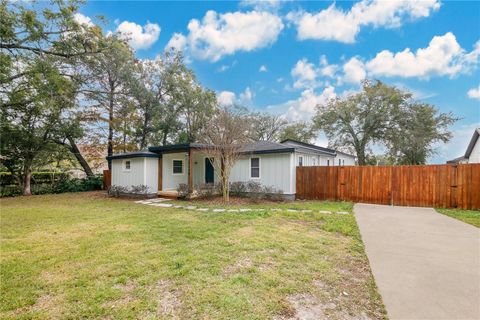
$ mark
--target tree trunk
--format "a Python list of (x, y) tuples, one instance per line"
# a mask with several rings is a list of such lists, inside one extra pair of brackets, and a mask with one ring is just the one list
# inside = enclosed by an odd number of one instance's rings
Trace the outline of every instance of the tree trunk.
[[(108, 136), (107, 155), (110, 156), (113, 154), (113, 106), (114, 102), (113, 101), (113, 93), (110, 93), (109, 110), (109, 121)], [(108, 167), (110, 171), (112, 168), (112, 164), (110, 158), (108, 161)]]
[(88, 176), (92, 176), (94, 175), (92, 170), (88, 163), (83, 156), (80, 151), (74, 140), (72, 138), (68, 138), (68, 139), (70, 146), (70, 150), (74, 155), (79, 163), (86, 174)]
[(31, 190), (31, 180), (32, 172), (30, 166), (25, 165), (24, 167), (22, 181), (22, 193), (24, 196), (28, 196), (32, 195)]

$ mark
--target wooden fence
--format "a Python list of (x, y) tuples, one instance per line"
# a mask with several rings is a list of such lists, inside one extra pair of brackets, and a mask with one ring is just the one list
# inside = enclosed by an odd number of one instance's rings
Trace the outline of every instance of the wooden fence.
[(103, 189), (106, 190), (111, 186), (111, 171), (107, 170), (103, 170)]
[(327, 167), (323, 166), (309, 167), (296, 167), (296, 190), (297, 198), (302, 199), (336, 200), (405, 206), (417, 206), (470, 209), (480, 209), (480, 164), (466, 164), (452, 165), (395, 166), (353, 166)]

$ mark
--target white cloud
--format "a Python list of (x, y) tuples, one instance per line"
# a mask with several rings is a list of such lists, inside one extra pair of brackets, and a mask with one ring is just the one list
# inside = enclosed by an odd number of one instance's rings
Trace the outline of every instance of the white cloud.
[(74, 20), (79, 24), (85, 25), (89, 27), (93, 27), (94, 25), (94, 24), (91, 19), (91, 18), (80, 13), (75, 13), (73, 17)]
[(233, 54), (238, 51), (251, 51), (268, 46), (275, 42), (278, 36), (284, 27), (283, 23), (279, 17), (271, 13), (254, 11), (248, 12), (238, 12), (219, 14), (217, 12), (210, 10), (205, 15), (201, 21), (194, 19), (190, 20), (188, 27), (189, 32), (187, 36), (175, 34), (176, 40), (181, 39), (182, 44), (186, 45), (189, 52), (196, 58), (206, 60), (217, 61), (224, 56)]
[(165, 50), (174, 49), (178, 51), (184, 51), (185, 48), (187, 44), (187, 40), (185, 36), (180, 33), (174, 33), (165, 47)]
[(283, 0), (244, 0), (240, 2), (240, 6), (243, 7), (253, 7), (255, 10), (260, 11), (277, 11), (282, 6)]
[(152, 23), (148, 22), (145, 26), (142, 26), (133, 22), (123, 21), (117, 26), (116, 32), (120, 34), (123, 38), (127, 39), (131, 47), (135, 49), (147, 49), (153, 45), (158, 39), (160, 34), (161, 29), (159, 25)]
[(475, 49), (472, 52), (468, 53), (459, 45), (451, 31), (442, 36), (434, 36), (426, 48), (421, 48), (413, 52), (408, 48), (400, 52), (394, 53), (385, 49), (379, 53), (371, 60), (366, 63), (367, 70), (370, 74), (378, 76), (391, 76), (428, 78), (433, 75), (445, 76), (446, 75), (452, 77), (460, 73), (468, 73), (478, 62), (478, 58), (480, 54), (480, 47), (477, 42)]
[(480, 100), (480, 84), (477, 88), (473, 88), (469, 90), (468, 90), (467, 94), (469, 98)]
[(298, 60), (296, 64), (291, 71), (291, 76), (295, 81), (293, 87), (297, 89), (302, 88), (311, 87), (315, 86), (317, 75), (317, 69), (314, 64), (309, 62), (306, 58), (302, 58), (304, 59)]
[(264, 65), (263, 65), (259, 68), (259, 72), (267, 72), (268, 70), (266, 66)]
[(230, 106), (234, 104), (236, 99), (236, 96), (234, 92), (228, 91), (223, 91), (218, 94), (217, 95), (217, 101), (219, 105), (224, 106)]
[(294, 121), (302, 120), (307, 121), (311, 119), (315, 114), (317, 105), (325, 103), (332, 99), (336, 97), (335, 88), (332, 86), (327, 86), (321, 93), (317, 95), (313, 89), (307, 89), (303, 91), (301, 95), (298, 99), (290, 100), (284, 103), (267, 107), (270, 112), (277, 113), (281, 113), (288, 119)]
[(364, 0), (357, 3), (347, 12), (337, 8), (334, 3), (327, 8), (316, 13), (300, 12), (291, 12), (287, 15), (287, 19), (297, 26), (297, 35), (300, 40), (310, 39), (331, 40), (347, 43), (353, 43), (362, 26), (370, 25), (374, 27), (381, 27), (392, 28), (401, 26), (404, 20), (409, 19), (411, 20), (429, 16), (431, 12), (439, 8), (440, 4), (438, 0), (402, 0), (398, 1)]
[(254, 94), (249, 87), (247, 87), (244, 92), (242, 92), (239, 96), (239, 104), (247, 106), (251, 105)]
[(366, 74), (365, 67), (362, 61), (355, 57), (353, 57), (347, 62), (343, 65), (343, 71), (344, 75), (342, 78), (343, 81), (349, 83), (357, 84), (359, 83), (366, 78)]

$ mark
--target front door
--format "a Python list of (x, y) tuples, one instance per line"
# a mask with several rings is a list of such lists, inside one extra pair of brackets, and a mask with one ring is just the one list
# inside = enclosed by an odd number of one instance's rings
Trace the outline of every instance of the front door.
[(211, 162), (212, 159), (213, 162), (213, 157), (211, 160), (209, 158), (205, 158), (205, 183), (214, 183), (214, 168)]

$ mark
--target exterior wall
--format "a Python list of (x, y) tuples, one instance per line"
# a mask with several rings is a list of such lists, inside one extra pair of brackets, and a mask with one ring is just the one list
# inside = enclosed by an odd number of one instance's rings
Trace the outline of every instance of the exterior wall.
[[(197, 151), (197, 152), (193, 151), (193, 184), (195, 185), (204, 184), (205, 182), (205, 161), (206, 155), (202, 153)], [(214, 181), (216, 184), (219, 180), (218, 176), (217, 171), (219, 167), (217, 164), (219, 162), (215, 162), (214, 169), (215, 170), (214, 177)]]
[[(163, 175), (162, 184), (162, 190), (166, 191), (169, 190), (176, 190), (179, 184), (185, 183), (184, 184), (188, 183), (188, 164), (189, 166), (188, 157), (188, 153), (184, 152), (177, 153), (167, 153), (163, 154), (162, 165), (162, 171)], [(173, 174), (173, 160), (184, 160), (183, 167), (183, 174)]]
[(295, 166), (299, 166), (299, 158), (303, 156), (303, 166), (327, 166), (329, 160), (329, 165), (332, 166), (334, 161), (334, 157), (330, 157), (322, 155), (306, 153), (295, 152)]
[(335, 158), (335, 166), (338, 166), (338, 161), (340, 158), (342, 165), (349, 166), (354, 166), (355, 164), (355, 158), (351, 156), (340, 153), (337, 153), (337, 155)]
[[(139, 158), (115, 159), (112, 160), (112, 185), (127, 187), (145, 185), (148, 187), (148, 193), (156, 193), (158, 189), (158, 158), (153, 158), (137, 157)], [(131, 167), (130, 171), (124, 170), (124, 161), (130, 161)]]
[[(295, 194), (295, 182), (293, 160), (293, 153), (276, 153), (274, 154), (267, 154), (251, 155), (243, 157), (236, 163), (232, 170), (230, 178), (231, 182), (241, 181), (245, 182), (250, 181), (256, 181), (265, 186), (271, 186), (284, 192), (284, 194)], [(250, 158), (260, 158), (260, 178), (250, 178)]]
[(468, 160), (468, 163), (480, 163), (480, 138), (478, 138), (475, 145), (474, 146)]

